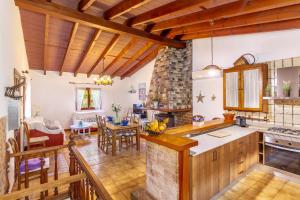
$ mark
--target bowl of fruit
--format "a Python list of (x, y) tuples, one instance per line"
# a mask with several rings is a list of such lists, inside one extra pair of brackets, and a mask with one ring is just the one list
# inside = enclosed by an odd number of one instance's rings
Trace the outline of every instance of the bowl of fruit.
[(163, 133), (164, 133), (167, 128), (167, 123), (168, 125), (169, 120), (170, 119), (166, 118), (165, 119), (161, 121), (155, 120), (152, 121), (146, 124), (145, 129), (146, 132), (150, 135), (159, 135)]

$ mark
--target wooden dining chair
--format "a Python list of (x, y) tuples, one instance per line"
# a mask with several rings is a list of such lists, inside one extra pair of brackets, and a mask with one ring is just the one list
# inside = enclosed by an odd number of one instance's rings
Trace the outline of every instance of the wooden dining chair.
[[(100, 148), (106, 153), (108, 153), (108, 148), (112, 146), (112, 132), (107, 128), (106, 123), (106, 118), (104, 117), (99, 116), (97, 121), (99, 122), (100, 130), (101, 128), (101, 133), (100, 133), (102, 138), (100, 139), (102, 139), (100, 143)], [(121, 151), (122, 141), (122, 133), (119, 133), (116, 135), (116, 139), (119, 143), (119, 148)]]
[(30, 134), (30, 129), (27, 123), (27, 122), (24, 121), (23, 124), (24, 129), (26, 136), (27, 146), (27, 150), (29, 150), (35, 148), (42, 148), (46, 147), (46, 141), (50, 140), (48, 136), (35, 137), (31, 137)]
[(97, 136), (97, 141), (98, 147), (102, 149), (103, 145), (104, 137), (104, 133), (102, 125), (102, 116), (96, 115), (96, 120), (98, 129), (97, 132), (98, 138)]
[[(124, 132), (122, 136), (124, 139), (126, 144), (126, 148), (130, 147), (128, 146), (133, 146), (134, 137), (138, 136), (137, 135), (136, 131), (130, 130), (125, 132)], [(128, 119), (131, 124), (136, 123), (140, 123), (139, 119), (136, 115), (132, 113), (127, 119)]]
[[(29, 181), (35, 178), (39, 178), (41, 184), (43, 183), (47, 183), (48, 181), (48, 172), (50, 164), (50, 159), (46, 157), (45, 158), (45, 154), (36, 154), (35, 156), (31, 155), (23, 156), (15, 156), (15, 178), (17, 181), (17, 187), (19, 191), (24, 182), (25, 188), (29, 188)], [(9, 137), (8, 142), (10, 144), (12, 151), (13, 154), (19, 153), (21, 151), (17, 142), (14, 138), (10, 138)], [(48, 193), (46, 190), (46, 197)]]

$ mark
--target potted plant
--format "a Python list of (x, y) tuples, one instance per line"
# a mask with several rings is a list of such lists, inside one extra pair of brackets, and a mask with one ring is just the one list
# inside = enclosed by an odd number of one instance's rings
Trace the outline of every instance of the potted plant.
[(268, 84), (265, 89), (265, 94), (268, 98), (269, 97), (271, 96), (271, 92), (272, 88), (270, 84)]
[(291, 93), (291, 88), (292, 90), (291, 86), (291, 82), (289, 81), (283, 81), (283, 85), (282, 90), (283, 88), (283, 93), (284, 97), (290, 97)]
[(120, 122), (119, 113), (121, 110), (121, 105), (117, 104), (112, 104), (112, 111), (115, 112), (116, 117), (114, 121), (115, 123), (119, 123)]

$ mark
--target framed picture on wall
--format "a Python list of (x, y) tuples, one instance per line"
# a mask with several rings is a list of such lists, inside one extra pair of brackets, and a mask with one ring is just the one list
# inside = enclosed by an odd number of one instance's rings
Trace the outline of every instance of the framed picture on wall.
[(138, 87), (139, 91), (139, 100), (144, 101), (146, 100), (146, 83), (139, 83)]

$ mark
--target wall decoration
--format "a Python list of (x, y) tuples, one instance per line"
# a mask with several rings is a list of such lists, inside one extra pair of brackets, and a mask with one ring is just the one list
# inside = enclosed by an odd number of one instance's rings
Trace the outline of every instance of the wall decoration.
[(136, 93), (137, 92), (131, 84), (130, 90), (128, 92), (132, 94)]
[(144, 101), (146, 100), (146, 83), (145, 82), (143, 83), (139, 83), (138, 87), (139, 95), (139, 100)]
[(196, 96), (198, 104), (199, 102), (203, 103), (203, 100), (205, 96), (202, 95), (201, 90), (198, 96)]
[(216, 99), (216, 97), (214, 93), (211, 97), (211, 101), (215, 101)]

